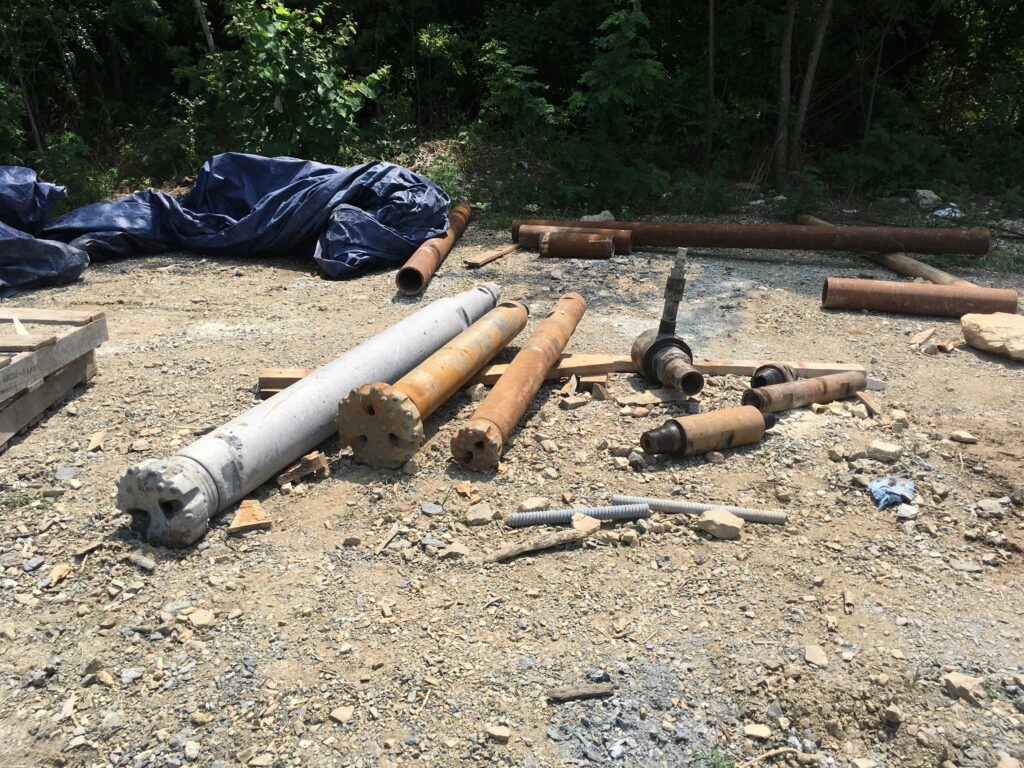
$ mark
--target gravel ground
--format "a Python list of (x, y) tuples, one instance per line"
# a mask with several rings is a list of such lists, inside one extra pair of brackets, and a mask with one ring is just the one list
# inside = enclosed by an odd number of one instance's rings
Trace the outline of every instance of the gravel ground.
[[(254, 403), (259, 368), (323, 363), (413, 311), (418, 301), (394, 297), (392, 272), (343, 283), (324, 282), (307, 263), (208, 261), (179, 254), (95, 265), (73, 286), (18, 296), (6, 305), (106, 310), (112, 338), (98, 350), (99, 373), (0, 457), (0, 766), (254, 766), (730, 766), (780, 747), (791, 750), (761, 764), (1014, 767), (1024, 756), (1023, 549), (1024, 541), (1023, 367), (960, 345), (951, 354), (923, 355), (908, 343), (913, 333), (936, 327), (936, 339), (960, 338), (958, 321), (820, 310), (820, 286), (827, 275), (891, 277), (856, 257), (747, 252), (745, 260), (692, 253), (680, 329), (699, 357), (827, 360), (863, 363), (888, 386), (875, 394), (883, 415), (866, 419), (854, 401), (825, 409), (792, 411), (758, 444), (707, 458), (658, 460), (637, 450), (640, 433), (683, 411), (679, 403), (656, 405), (648, 415), (606, 400), (563, 411), (554, 384), (542, 388), (495, 475), (473, 474), (449, 462), (448, 441), (475, 405), (461, 392), (430, 418), (416, 473), (366, 469), (330, 440), (331, 478), (300, 483), (284, 494), (271, 483), (255, 494), (275, 521), (272, 530), (228, 538), (223, 515), (200, 544), (185, 550), (163, 550), (137, 539), (113, 504), (115, 482), (131, 462), (169, 454)], [(637, 333), (655, 324), (672, 252), (655, 250), (603, 263), (551, 263), (518, 253), (471, 273), (458, 258), (498, 243), (498, 235), (472, 228), (423, 300), (452, 295), (479, 280), (499, 282), (506, 296), (530, 299), (538, 318), (562, 291), (578, 290), (590, 303), (569, 350), (624, 354)], [(606, 503), (614, 492), (786, 509), (787, 526), (746, 525), (738, 541), (714, 541), (681, 516), (658, 514), (643, 522), (607, 525), (582, 545), (484, 566), (483, 554), (537, 533), (464, 522), (472, 502), (510, 513), (527, 497), (544, 497), (553, 505)], [(913, 477), (919, 495), (916, 520), (876, 509), (863, 484), (886, 473)], [(616, 687), (612, 697), (553, 705), (543, 695), (552, 686), (608, 680)], [(713, 376), (700, 397), (705, 410), (737, 404), (744, 380)], [(969, 280), (1024, 290), (1022, 276), (957, 270)], [(884, 463), (864, 456), (877, 440), (897, 445), (899, 457)], [(641, 388), (637, 377), (616, 373), (608, 382), (613, 396)], [(373, 551), (396, 522), (400, 531), (379, 556)], [(103, 450), (87, 452), (90, 437), (104, 431)], [(949, 440), (960, 429), (978, 438), (973, 445)], [(424, 514), (427, 501), (441, 504), (441, 514)]]

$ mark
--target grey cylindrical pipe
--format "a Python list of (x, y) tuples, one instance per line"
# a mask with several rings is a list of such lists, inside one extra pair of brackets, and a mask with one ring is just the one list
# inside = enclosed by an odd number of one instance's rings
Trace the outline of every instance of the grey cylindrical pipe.
[(630, 520), (648, 517), (650, 512), (648, 506), (644, 503), (581, 508), (569, 508), (531, 512), (522, 512), (511, 515), (505, 521), (506, 525), (514, 528), (538, 525), (565, 524), (571, 522), (574, 515), (579, 514), (591, 517), (600, 520)]
[(435, 301), (166, 459), (149, 459), (129, 468), (118, 484), (117, 508), (130, 513), (149, 540), (170, 546), (186, 546), (200, 539), (207, 529), (209, 520), (330, 436), (334, 430), (339, 400), (360, 385), (380, 381), (395, 381), (494, 307), (500, 294), (498, 286), (485, 283), (452, 297)]
[(696, 515), (714, 509), (723, 509), (748, 522), (781, 525), (785, 524), (787, 520), (787, 513), (780, 510), (762, 510), (719, 504), (696, 503), (679, 500), (644, 497), (637, 497), (625, 495), (612, 495), (612, 503), (618, 505), (647, 504), (652, 511)]

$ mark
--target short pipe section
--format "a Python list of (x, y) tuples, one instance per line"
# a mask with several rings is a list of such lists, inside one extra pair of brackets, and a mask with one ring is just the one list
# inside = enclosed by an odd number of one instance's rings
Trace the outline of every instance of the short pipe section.
[(466, 203), (459, 203), (449, 211), (449, 228), (443, 236), (426, 240), (417, 249), (396, 274), (396, 287), (403, 295), (415, 295), (423, 291), (436, 271), (446, 258), (472, 218), (472, 209)]
[(867, 385), (866, 372), (851, 371), (749, 389), (744, 392), (741, 402), (747, 406), (751, 406), (766, 414), (779, 412), (815, 403), (826, 403), (855, 396), (857, 392), (865, 390)]
[(612, 237), (604, 234), (583, 234), (556, 230), (544, 233), (540, 238), (538, 248), (540, 257), (588, 259), (602, 260), (611, 258), (614, 253), (614, 243)]
[(774, 425), (774, 417), (767, 417), (756, 408), (749, 406), (741, 406), (732, 408), (670, 419), (660, 426), (641, 434), (641, 446), (645, 452), (652, 455), (667, 454), (683, 457), (701, 455), (714, 451), (719, 451), (755, 443), (762, 439), (767, 429)]
[(982, 287), (970, 284), (937, 285), (933, 284), (833, 277), (827, 277), (822, 292), (822, 307), (828, 309), (864, 310), (913, 315), (959, 317), (971, 313), (988, 314), (1002, 312), (1013, 314), (1017, 312), (1018, 296), (1015, 290)]
[(519, 229), (519, 246), (526, 248), (539, 248), (543, 237), (547, 235), (571, 235), (603, 240), (611, 237), (615, 254), (626, 255), (632, 253), (632, 234), (630, 230), (620, 229), (599, 229), (582, 226), (578, 227), (556, 227), (528, 225)]

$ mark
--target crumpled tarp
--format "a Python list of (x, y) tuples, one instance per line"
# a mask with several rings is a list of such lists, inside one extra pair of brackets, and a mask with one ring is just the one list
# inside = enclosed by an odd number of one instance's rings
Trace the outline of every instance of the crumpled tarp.
[(142, 191), (118, 200), (84, 206), (57, 219), (43, 229), (43, 236), (70, 243), (96, 259), (183, 250), (210, 256), (240, 257), (285, 256), (312, 257), (330, 279), (350, 278), (369, 269), (402, 264), (422, 241), (445, 234), (450, 197), (433, 182), (397, 165), (376, 162), (345, 168), (287, 157), (267, 158), (251, 154), (225, 153), (210, 158), (199, 170), (193, 189), (179, 201), (163, 192)]
[(915, 496), (915, 484), (913, 480), (896, 476), (886, 476), (869, 481), (869, 492), (881, 510), (891, 506), (904, 503), (913, 504)]
[(41, 229), (56, 206), (66, 198), (66, 189), (62, 186), (40, 181), (33, 170), (17, 166), (0, 166), (0, 294), (13, 289), (59, 284), (73, 281), (79, 277), (90, 261), (84, 251), (63, 243), (34, 237)]

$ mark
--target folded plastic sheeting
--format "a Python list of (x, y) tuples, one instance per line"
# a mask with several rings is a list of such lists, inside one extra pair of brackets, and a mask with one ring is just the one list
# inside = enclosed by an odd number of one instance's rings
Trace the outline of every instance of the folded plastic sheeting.
[(0, 295), (16, 289), (70, 282), (78, 278), (89, 262), (86, 253), (65, 243), (35, 238), (56, 206), (67, 196), (64, 187), (40, 181), (35, 172), (27, 168), (15, 166), (0, 166)]
[(193, 189), (179, 201), (164, 193), (145, 191), (114, 201), (84, 206), (55, 220), (43, 230), (43, 237), (61, 240), (87, 252), (94, 259), (182, 250), (210, 256), (243, 257), (274, 256), (313, 257), (329, 278), (349, 278), (369, 269), (402, 264), (423, 240), (442, 235), (447, 227), (448, 195), (432, 182), (400, 166), (379, 162), (344, 168), (286, 157), (270, 158), (238, 153), (226, 153), (212, 157), (199, 170)]

